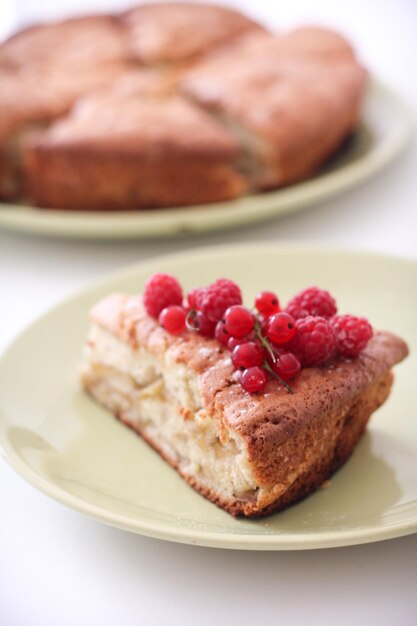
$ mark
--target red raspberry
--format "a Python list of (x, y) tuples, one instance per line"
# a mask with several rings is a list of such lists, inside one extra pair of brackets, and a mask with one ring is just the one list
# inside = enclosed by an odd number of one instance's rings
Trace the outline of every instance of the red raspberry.
[(277, 344), (282, 344), (291, 340), (295, 333), (295, 321), (287, 312), (281, 312), (275, 314), (268, 319), (267, 328), (266, 332), (268, 339)]
[(255, 306), (260, 313), (267, 317), (275, 313), (279, 312), (280, 308), (278, 297), (275, 293), (267, 291), (262, 291), (257, 294), (255, 301)]
[(265, 371), (261, 367), (255, 366), (244, 370), (240, 378), (241, 384), (244, 390), (250, 393), (261, 391), (265, 388), (267, 381), (267, 376)]
[(187, 299), (188, 307), (191, 309), (197, 309), (197, 302), (198, 294), (201, 290), (201, 288), (194, 288), (189, 291), (187, 295)]
[(168, 274), (156, 273), (148, 279), (145, 285), (143, 296), (143, 302), (147, 312), (151, 317), (158, 318), (162, 310), (167, 307), (173, 305), (181, 305), (183, 297), (181, 286), (176, 278)]
[(311, 287), (299, 293), (290, 300), (285, 310), (295, 319), (303, 318), (309, 315), (316, 316), (320, 316), (325, 318), (329, 318), (335, 315), (337, 311), (336, 301), (334, 299), (328, 291), (320, 289), (317, 287)]
[(224, 315), (225, 327), (232, 337), (236, 337), (238, 338), (243, 337), (253, 330), (255, 321), (253, 314), (245, 307), (238, 305), (234, 305), (227, 309)]
[(294, 353), (299, 359), (303, 366), (310, 366), (319, 364), (330, 358), (334, 352), (336, 340), (333, 328), (329, 321), (322, 317), (314, 316), (306, 316), (295, 321), (296, 333), (293, 339), (288, 345), (288, 350)]
[(197, 291), (196, 296), (196, 308), (202, 311), (209, 320), (216, 322), (222, 319), (225, 312), (230, 306), (242, 304), (242, 298), (241, 291), (237, 284), (227, 279), (218, 279), (215, 283)]
[(263, 352), (257, 343), (249, 341), (235, 346), (232, 352), (231, 359), (236, 368), (247, 368), (261, 365), (263, 361)]
[(159, 316), (159, 322), (168, 333), (173, 334), (178, 334), (182, 332), (185, 328), (186, 313), (185, 309), (180, 306), (176, 305), (172, 305), (163, 309)]
[(373, 335), (373, 331), (372, 327), (366, 318), (358, 317), (351, 315), (345, 315), (332, 318), (330, 322), (336, 334), (336, 351), (340, 356), (349, 357), (357, 357), (367, 344)]

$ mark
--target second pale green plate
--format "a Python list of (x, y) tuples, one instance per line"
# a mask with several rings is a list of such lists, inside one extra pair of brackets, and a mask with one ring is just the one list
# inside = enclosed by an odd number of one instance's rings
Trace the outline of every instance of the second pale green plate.
[[(416, 262), (389, 257), (310, 247), (276, 246), (263, 243), (201, 250), (162, 257), (131, 267), (67, 301), (38, 320), (17, 339), (0, 360), (0, 449), (16, 471), (37, 488), (70, 507), (111, 525), (145, 535), (184, 543), (227, 548), (270, 550), (316, 548), (364, 543), (408, 534), (417, 531), (417, 366), (417, 327), (415, 322), (417, 270)], [(248, 304), (260, 288), (273, 288), (284, 301), (304, 286), (315, 283), (332, 290), (342, 311), (367, 315), (376, 327), (394, 330), (408, 340), (412, 355), (396, 368), (396, 380), (391, 397), (372, 418), (368, 431), (350, 460), (333, 478), (330, 488), (320, 490), (302, 502), (285, 511), (258, 521), (236, 520), (196, 493), (152, 450), (137, 436), (81, 392), (77, 375), (88, 324), (87, 316), (90, 306), (103, 295), (113, 291), (139, 292), (148, 276), (155, 271), (169, 271), (178, 276), (186, 289), (226, 275), (240, 282)]]
[(335, 158), (313, 178), (280, 190), (249, 196), (233, 201), (180, 208), (131, 212), (99, 213), (76, 212), (39, 209), (27, 206), (0, 204), (0, 228), (61, 237), (113, 239), (167, 237), (193, 234), (236, 227), (253, 222), (261, 221), (281, 214), (298, 211), (343, 192), (367, 179), (395, 158), (404, 145), (410, 134), (411, 124), (408, 110), (397, 96), (381, 84), (374, 82), (369, 89), (364, 108), (361, 128), (355, 136)]

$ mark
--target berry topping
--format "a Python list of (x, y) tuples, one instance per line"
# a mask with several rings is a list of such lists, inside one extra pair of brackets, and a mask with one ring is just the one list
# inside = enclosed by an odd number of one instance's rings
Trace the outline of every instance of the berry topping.
[(191, 309), (197, 309), (197, 303), (198, 295), (201, 290), (200, 288), (194, 288), (189, 291), (187, 295), (187, 299), (188, 307)]
[(214, 337), (222, 344), (227, 346), (228, 344), (229, 339), (232, 339), (230, 335), (226, 329), (223, 319), (216, 323)]
[(281, 312), (275, 314), (269, 318), (267, 325), (266, 333), (269, 340), (277, 344), (282, 344), (291, 340), (295, 334), (295, 320), (287, 313)]
[(237, 338), (243, 337), (249, 333), (254, 327), (255, 320), (253, 314), (246, 308), (240, 305), (234, 305), (227, 309), (224, 315), (225, 326), (230, 335)]
[(180, 306), (176, 305), (171, 305), (171, 306), (164, 308), (161, 312), (159, 316), (159, 322), (165, 330), (171, 334), (179, 334), (185, 329), (186, 313), (185, 309)]
[(308, 316), (295, 321), (296, 333), (288, 348), (292, 352), (299, 358), (303, 367), (317, 365), (324, 362), (330, 358), (334, 352), (336, 340), (333, 328), (330, 322), (323, 317), (313, 316)]
[(233, 305), (239, 305), (243, 302), (240, 288), (233, 282), (227, 279), (219, 279), (214, 283), (203, 289), (198, 289), (195, 297), (196, 305), (194, 308), (201, 310), (208, 319), (215, 322), (221, 320), (226, 310)]
[(273, 291), (260, 291), (255, 298), (255, 313), (242, 305), (241, 290), (237, 284), (227, 279), (219, 279), (209, 286), (191, 289), (184, 300), (180, 284), (174, 277), (167, 274), (157, 273), (146, 282), (143, 300), (147, 313), (156, 319), (169, 334), (178, 335), (186, 329), (207, 338), (214, 338), (231, 352), (231, 360), (235, 368), (232, 379), (235, 383), (240, 383), (244, 390), (250, 393), (262, 391), (268, 380), (275, 379), (290, 393), (294, 392), (288, 382), (299, 375), (302, 368), (324, 363), (335, 354), (340, 357), (355, 358), (365, 348), (373, 333), (371, 325), (366, 319), (350, 315), (336, 316), (336, 302), (329, 292), (313, 286), (296, 295), (288, 304), (285, 311), (281, 311), (278, 297)]
[(250, 341), (235, 346), (232, 352), (231, 359), (236, 368), (248, 368), (261, 365), (263, 361), (263, 351), (257, 343)]
[(254, 339), (254, 337), (250, 336), (253, 334), (249, 334), (249, 335), (240, 338), (229, 336), (229, 338), (227, 344), (228, 349), (232, 352), (235, 347), (250, 340)]
[(255, 307), (263, 316), (268, 317), (275, 313), (279, 312), (280, 309), (279, 300), (276, 294), (272, 292), (268, 291), (262, 291), (257, 294), (255, 301)]
[(157, 319), (163, 309), (172, 305), (181, 305), (183, 297), (181, 286), (176, 278), (168, 274), (156, 273), (146, 282), (143, 295), (143, 302), (148, 315)]
[(188, 329), (197, 332), (201, 335), (205, 337), (214, 337), (216, 325), (216, 322), (210, 320), (200, 311), (192, 310), (187, 317), (186, 324)]
[(285, 310), (295, 319), (306, 317), (310, 315), (315, 316), (320, 316), (325, 318), (329, 318), (335, 315), (337, 311), (336, 301), (334, 299), (328, 291), (320, 289), (317, 287), (310, 287), (299, 293), (290, 300)]
[(275, 373), (281, 378), (285, 381), (287, 381), (298, 376), (301, 371), (301, 364), (298, 358), (294, 354), (290, 353), (284, 353), (277, 356), (276, 361), (272, 364), (272, 368)]
[(356, 317), (352, 315), (335, 316), (331, 321), (332, 326), (336, 334), (336, 351), (340, 356), (349, 357), (357, 357), (367, 344), (373, 335), (373, 331), (372, 327), (366, 318), (360, 317)]
[(254, 366), (244, 370), (242, 373), (240, 380), (242, 386), (244, 390), (250, 393), (253, 393), (261, 391), (265, 388), (267, 381), (267, 376), (265, 370), (258, 366)]

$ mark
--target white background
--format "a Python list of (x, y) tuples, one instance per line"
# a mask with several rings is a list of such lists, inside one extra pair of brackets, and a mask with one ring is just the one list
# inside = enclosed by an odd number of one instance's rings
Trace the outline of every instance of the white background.
[[(251, 553), (194, 548), (148, 539), (103, 526), (52, 501), (28, 486), (0, 459), (0, 626), (142, 625), (201, 626), (215, 622), (245, 624), (266, 623), (324, 625), (376, 624), (380, 626), (414, 626), (417, 622), (417, 535), (370, 545), (311, 552)], [(302, 240), (365, 248), (417, 257), (417, 151), (415, 140), (398, 160), (384, 172), (361, 187), (303, 213), (224, 234), (157, 242), (96, 243), (67, 241), (0, 233), (0, 348), (4, 347), (23, 327), (56, 302), (110, 270), (164, 252), (202, 245), (252, 240)], [(232, 2), (278, 28), (312, 22), (338, 27), (352, 39), (369, 69), (399, 91), (417, 111), (417, 4), (412, 0), (371, 1), (292, 0), (288, 2), (260, 1)], [(38, 0), (0, 1), (0, 36), (19, 24), (81, 10), (124, 6), (128, 3)]]

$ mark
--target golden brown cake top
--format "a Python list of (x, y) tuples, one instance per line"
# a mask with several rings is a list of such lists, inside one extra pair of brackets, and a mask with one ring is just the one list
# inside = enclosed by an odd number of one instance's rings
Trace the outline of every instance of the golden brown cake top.
[(237, 42), (210, 56), (184, 74), (179, 86), (184, 93), (205, 105), (225, 113), (251, 129), (278, 143), (281, 149), (286, 150), (287, 144), (296, 151), (298, 143), (305, 143), (306, 134), (312, 129), (319, 136), (330, 119), (338, 119), (356, 109), (363, 92), (366, 81), (366, 72), (355, 59), (350, 46), (340, 35), (323, 29), (313, 28), (302, 28), (281, 36), (273, 36), (269, 34), (250, 34)]
[(104, 16), (89, 16), (71, 19), (54, 23), (33, 26), (19, 32), (6, 41), (0, 48), (0, 66), (15, 68), (40, 65), (55, 65), (63, 68), (82, 67), (104, 63), (125, 60), (129, 56), (127, 40), (121, 26), (115, 17)]
[(91, 312), (91, 320), (120, 338), (134, 349), (140, 345), (156, 355), (167, 353), (171, 361), (189, 366), (198, 376), (202, 402), (209, 415), (245, 438), (250, 448), (260, 455), (268, 452), (269, 447), (283, 443), (301, 427), (310, 422), (321, 412), (334, 411), (349, 405), (368, 386), (385, 377), (394, 365), (404, 359), (408, 352), (407, 346), (403, 340), (388, 332), (377, 332), (359, 357), (352, 360), (336, 358), (324, 365), (305, 368), (293, 383), (293, 393), (289, 393), (277, 380), (268, 381), (264, 392), (251, 395), (244, 391), (236, 378), (235, 371), (230, 358), (230, 352), (213, 339), (208, 339), (187, 330), (179, 336), (169, 335), (156, 321), (147, 315), (140, 297), (129, 297), (123, 294), (113, 294), (97, 304)]
[(209, 159), (234, 159), (238, 153), (238, 146), (236, 141), (228, 131), (210, 115), (179, 95), (165, 94), (163, 79), (160, 84), (158, 76), (153, 77), (147, 73), (143, 76), (139, 70), (108, 89), (101, 90), (80, 100), (67, 117), (55, 123), (43, 133), (38, 143), (55, 147), (72, 145), (87, 150), (94, 150), (101, 147), (111, 148), (113, 152), (119, 150), (147, 156), (152, 154), (169, 157), (174, 154), (177, 158), (194, 156)]
[(205, 53), (214, 47), (246, 32), (257, 30), (264, 30), (261, 26), (238, 12), (224, 7), (196, 3), (192, 4), (177, 2), (175, 3), (145, 4), (132, 9), (122, 16), (122, 21), (126, 29), (132, 54), (140, 61), (146, 64), (153, 64), (182, 62)]
[(13, 133), (17, 127), (27, 124), (44, 123), (67, 112), (75, 101), (81, 96), (90, 91), (112, 82), (130, 69), (128, 64), (121, 62), (100, 65), (96, 67), (82, 66), (76, 70), (68, 70), (64, 73), (61, 69), (51, 66), (26, 68), (18, 71), (0, 70), (0, 138), (7, 137)]

